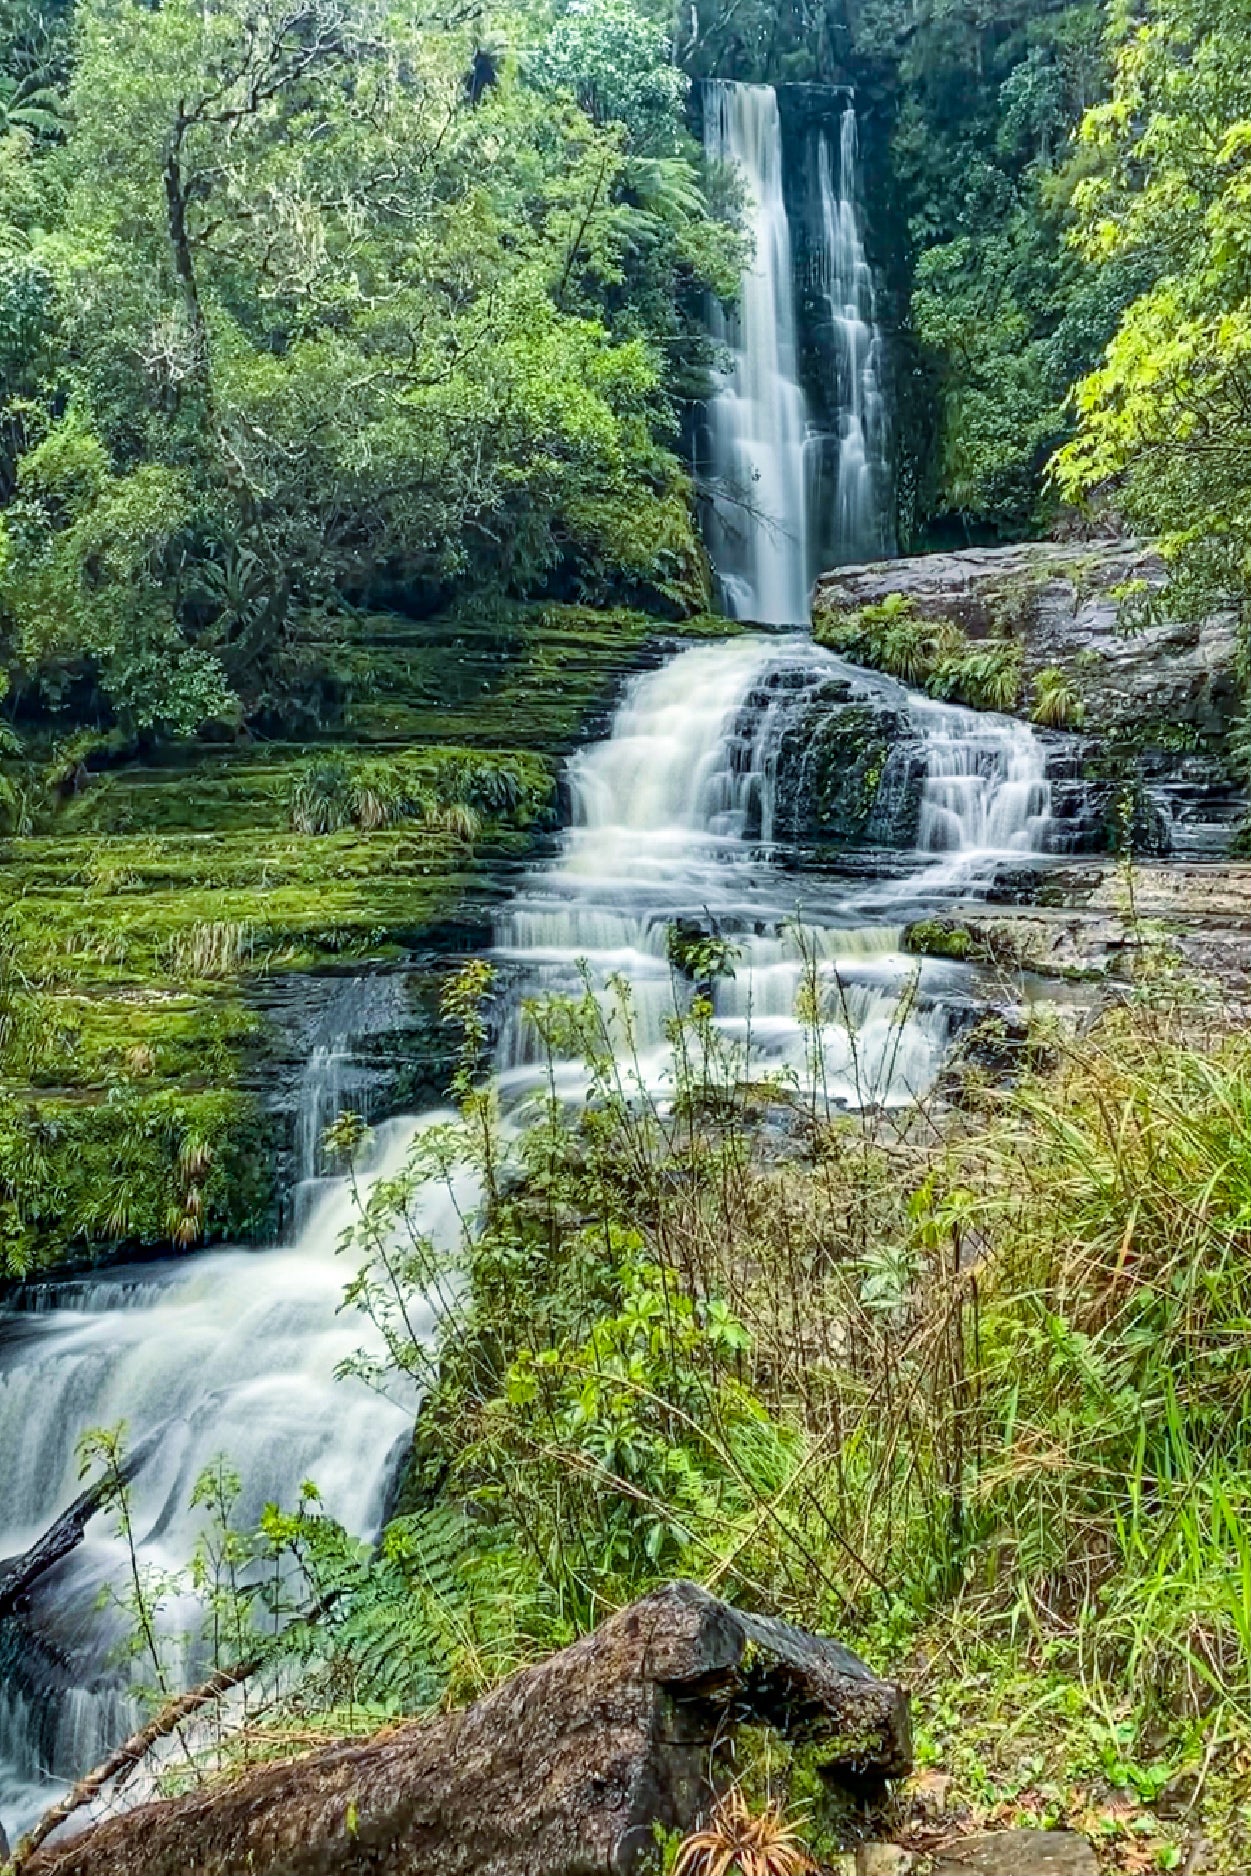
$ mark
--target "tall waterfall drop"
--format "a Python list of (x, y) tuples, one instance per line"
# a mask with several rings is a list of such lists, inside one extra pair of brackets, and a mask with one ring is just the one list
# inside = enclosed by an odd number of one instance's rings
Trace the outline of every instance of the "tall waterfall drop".
[(849, 98), (840, 117), (837, 167), (828, 132), (822, 132), (819, 160), (825, 286), (837, 349), (839, 372), (839, 425), (834, 542), (836, 561), (848, 564), (883, 557), (894, 549), (889, 514), (888, 420), (882, 382), (882, 342), (871, 270), (866, 259), (859, 206), (858, 139), (855, 105)]
[(740, 168), (748, 194), (746, 211), (755, 254), (743, 274), (738, 312), (728, 316), (717, 302), (710, 314), (713, 338), (733, 351), (733, 363), (709, 407), (710, 461), (715, 486), (708, 545), (721, 582), (725, 604), (732, 615), (769, 624), (802, 624), (808, 617), (808, 527), (805, 486), (806, 406), (799, 382), (790, 230), (782, 190), (782, 144), (777, 99), (772, 87), (711, 80), (705, 90), (705, 146), (710, 158)]
[(785, 196), (782, 124), (777, 93), (769, 86), (710, 80), (704, 88), (704, 143), (709, 158), (737, 169), (744, 185), (753, 256), (742, 277), (739, 304), (734, 314), (715, 303), (709, 316), (712, 336), (732, 357), (707, 410), (708, 462), (711, 485), (708, 543), (727, 613), (764, 624), (806, 624), (811, 582), (825, 565), (879, 557), (890, 551), (888, 422), (882, 384), (883, 347), (862, 231), (855, 108), (848, 96), (834, 126), (822, 126), (817, 147), (819, 226), (810, 230), (830, 331), (821, 354), (835, 380), (819, 399), (837, 431), (832, 440), (814, 418), (802, 384), (794, 245)]

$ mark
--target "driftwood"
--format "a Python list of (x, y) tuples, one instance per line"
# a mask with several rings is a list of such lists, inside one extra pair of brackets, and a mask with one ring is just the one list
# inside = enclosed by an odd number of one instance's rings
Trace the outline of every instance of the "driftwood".
[(12, 1614), (24, 1599), (34, 1583), (82, 1542), (88, 1522), (106, 1502), (120, 1479), (124, 1484), (132, 1479), (165, 1435), (163, 1426), (150, 1434), (122, 1459), (117, 1475), (106, 1474), (87, 1487), (26, 1552), (16, 1558), (0, 1561), (0, 1619)]
[(294, 1762), (252, 1769), (227, 1785), (148, 1805), (93, 1828), (62, 1847), (47, 1845), (24, 1866), (24, 1876), (292, 1876), (624, 1876), (653, 1845), (653, 1824), (686, 1830), (706, 1802), (717, 1747), (741, 1720), (775, 1725), (793, 1736), (812, 1739), (832, 1773), (858, 1779), (902, 1774), (910, 1768), (909, 1700), (901, 1686), (877, 1679), (848, 1649), (785, 1624), (740, 1613), (693, 1585), (679, 1582), (645, 1597), (566, 1650), (517, 1674), (465, 1711), (388, 1730), (368, 1741), (324, 1748)]

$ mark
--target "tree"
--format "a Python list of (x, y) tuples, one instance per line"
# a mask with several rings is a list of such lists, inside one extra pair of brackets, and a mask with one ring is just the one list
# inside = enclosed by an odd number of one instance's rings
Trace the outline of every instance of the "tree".
[(1157, 537), (1175, 572), (1174, 599), (1191, 607), (1231, 601), (1251, 611), (1251, 49), (1244, 6), (1236, 0), (1151, 0), (1140, 13), (1114, 12), (1110, 35), (1115, 70), (1110, 98), (1086, 114), (1081, 137), (1099, 166), (1078, 192), (1077, 241), (1090, 260), (1102, 268), (1128, 258), (1148, 265), (1153, 282), (1129, 304), (1102, 361), (1075, 389), (1079, 430), (1055, 460), (1056, 483), (1072, 501), (1108, 494), (1133, 525)]
[[(679, 604), (698, 600), (702, 570), (674, 439), (677, 398), (703, 386), (691, 312), (706, 284), (724, 284), (734, 235), (710, 217), (680, 124), (681, 89), (661, 36), (618, 4), (604, 15), (611, 43), (629, 51), (619, 122), (609, 111), (608, 61), (589, 111), (566, 89), (561, 63), (581, 26), (554, 29), (549, 64), (533, 78), (507, 61), (479, 85), (470, 24), (400, 15), (369, 0), (171, 0), (156, 11), (132, 0), (82, 0), (63, 144), (26, 155), (56, 207), (55, 224), (24, 238), (24, 266), (38, 266), (60, 313), (55, 359), (12, 389), (9, 412), (21, 407), (4, 600), (17, 653), (51, 699), (95, 686), (120, 722), (184, 731), (205, 715), (296, 711), (309, 645), (382, 589), (425, 607), (468, 585), (527, 594), (577, 571), (583, 591), (664, 590)], [(72, 458), (91, 472), (67, 500), (57, 481)]]

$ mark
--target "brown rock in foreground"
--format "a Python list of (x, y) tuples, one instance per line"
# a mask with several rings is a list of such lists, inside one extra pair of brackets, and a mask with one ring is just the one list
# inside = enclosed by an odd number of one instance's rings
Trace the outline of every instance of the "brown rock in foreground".
[(259, 1768), (227, 1786), (148, 1806), (96, 1827), (61, 1848), (49, 1843), (24, 1868), (29, 1876), (288, 1876), (613, 1876), (630, 1872), (653, 1843), (652, 1825), (689, 1828), (706, 1798), (712, 1753), (738, 1721), (762, 1722), (822, 1744), (831, 1771), (855, 1778), (895, 1776), (908, 1770), (911, 1756), (907, 1694), (896, 1684), (877, 1680), (849, 1649), (781, 1623), (740, 1613), (693, 1585), (677, 1582), (640, 1600), (546, 1663), (518, 1673), (463, 1713), (401, 1726), (366, 1742), (331, 1747), (289, 1764)]

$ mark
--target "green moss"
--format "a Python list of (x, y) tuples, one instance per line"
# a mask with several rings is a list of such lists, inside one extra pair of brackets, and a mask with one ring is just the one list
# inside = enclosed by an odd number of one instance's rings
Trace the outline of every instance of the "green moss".
[(570, 748), (596, 713), (607, 707), (622, 676), (635, 668), (657, 638), (723, 637), (744, 628), (710, 614), (664, 626), (641, 612), (554, 605), (512, 608), (496, 616), (460, 616), (413, 622), (386, 615), (366, 620), (356, 643), (337, 654), (343, 695), (345, 732), (362, 742), (428, 741), (450, 736), (473, 746), (522, 747), (559, 755)]
[(956, 921), (930, 918), (914, 921), (905, 928), (903, 936), (903, 949), (910, 954), (964, 961), (977, 954), (978, 948), (972, 935), (967, 928)]
[[(484, 864), (525, 844), (526, 832), (497, 820), (484, 825), (477, 843), (439, 826), (313, 836), (263, 831), (25, 838), (0, 845), (0, 914), (8, 971), (6, 1021), (0, 1046), (0, 1251), (10, 1272), (103, 1257), (126, 1245), (155, 1247), (221, 1236), (262, 1236), (271, 1208), (271, 1140), (252, 1097), (239, 1090), (260, 1041), (258, 1020), (246, 1002), (246, 980), (257, 971), (315, 966), (333, 958), (394, 952), (417, 942), (478, 888)], [(187, 1154), (207, 1152), (205, 1178), (187, 1182)]]

